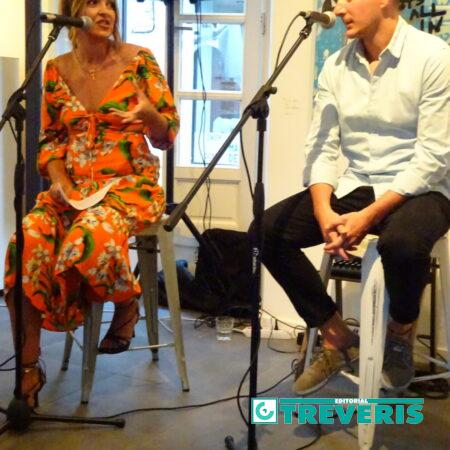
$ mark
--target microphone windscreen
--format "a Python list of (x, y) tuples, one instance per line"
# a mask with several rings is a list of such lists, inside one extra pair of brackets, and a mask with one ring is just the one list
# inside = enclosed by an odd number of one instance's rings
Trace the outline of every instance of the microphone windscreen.
[(83, 29), (88, 29), (92, 27), (93, 26), (93, 22), (91, 18), (87, 16), (82, 16), (81, 19), (83, 21), (84, 25), (83, 24)]
[(322, 11), (320, 12), (324, 13), (329, 11), (333, 11), (332, 0), (325, 0), (322, 7)]

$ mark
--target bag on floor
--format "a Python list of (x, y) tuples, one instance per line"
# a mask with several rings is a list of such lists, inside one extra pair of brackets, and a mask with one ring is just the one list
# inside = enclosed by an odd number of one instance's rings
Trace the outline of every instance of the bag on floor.
[(212, 315), (229, 315), (239, 318), (250, 318), (251, 302), (251, 269), (252, 265), (251, 248), (247, 233), (222, 229), (208, 229), (201, 235), (207, 246), (200, 244), (198, 251), (198, 256), (193, 287), (193, 291), (197, 310)]

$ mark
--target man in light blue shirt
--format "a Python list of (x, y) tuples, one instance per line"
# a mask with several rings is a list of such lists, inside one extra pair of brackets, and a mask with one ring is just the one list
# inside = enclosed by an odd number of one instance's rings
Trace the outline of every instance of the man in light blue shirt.
[[(430, 253), (435, 242), (448, 231), (450, 224), (450, 49), (443, 40), (412, 28), (399, 16), (399, 0), (339, 0), (334, 11), (344, 22), (347, 37), (355, 40), (328, 58), (320, 75), (313, 119), (306, 147), (305, 185), (308, 189), (273, 206), (264, 213), (264, 229), (263, 262), (288, 295), (299, 313), (311, 327), (319, 327), (324, 339), (324, 345), (310, 367), (296, 377), (294, 390), (303, 396), (319, 388), (344, 365), (358, 357), (357, 338), (347, 327), (338, 313), (335, 305), (324, 289), (316, 270), (299, 249), (325, 242), (325, 251), (348, 260), (347, 252), (360, 242), (368, 232), (379, 235), (378, 249), (382, 258), (387, 288), (391, 297), (390, 315), (383, 370), (384, 386), (398, 389), (407, 387), (414, 374), (412, 355), (413, 324), (419, 315), (419, 301), (429, 273)], [(339, 157), (341, 153), (348, 159), (348, 166), (343, 175), (339, 176)]]

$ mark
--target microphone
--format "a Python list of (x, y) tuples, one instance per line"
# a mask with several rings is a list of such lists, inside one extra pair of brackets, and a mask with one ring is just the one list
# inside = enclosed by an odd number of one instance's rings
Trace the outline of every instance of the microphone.
[(301, 11), (300, 15), (307, 20), (311, 20), (314, 22), (319, 23), (322, 27), (327, 29), (331, 28), (335, 25), (336, 21), (336, 15), (331, 11), (322, 12), (310, 11), (305, 11), (307, 12)]
[(84, 28), (86, 29), (91, 27), (93, 23), (91, 18), (84, 16), (80, 17), (80, 18), (61, 15), (50, 13), (41, 13), (40, 18), (42, 22), (47, 23), (51, 23), (56, 25), (65, 26), (75, 27), (80, 28)]

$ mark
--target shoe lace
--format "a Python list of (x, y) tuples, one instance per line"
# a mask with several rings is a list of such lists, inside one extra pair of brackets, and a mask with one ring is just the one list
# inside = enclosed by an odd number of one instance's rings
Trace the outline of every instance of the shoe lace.
[(332, 368), (332, 365), (330, 361), (330, 357), (331, 350), (330, 350), (326, 348), (322, 347), (314, 354), (311, 361), (311, 365), (314, 363), (322, 363), (324, 371), (327, 372)]
[(410, 365), (410, 350), (408, 344), (400, 340), (389, 338), (388, 342), (386, 354), (386, 363), (389, 364), (395, 362), (397, 366), (399, 362), (403, 365)]

